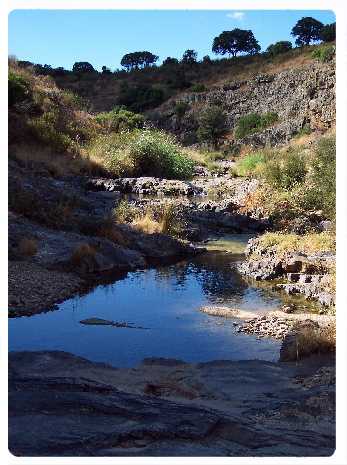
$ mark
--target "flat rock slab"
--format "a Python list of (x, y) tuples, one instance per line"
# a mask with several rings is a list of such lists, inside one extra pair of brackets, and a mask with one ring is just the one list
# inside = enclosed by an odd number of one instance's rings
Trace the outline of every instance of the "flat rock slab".
[(240, 309), (221, 306), (203, 306), (199, 308), (200, 311), (209, 315), (214, 316), (229, 318), (247, 319), (254, 318), (258, 316), (258, 314), (253, 312), (247, 311)]
[[(302, 364), (281, 364), (255, 360), (242, 362), (218, 361), (195, 364), (153, 359), (135, 368), (118, 369), (102, 363), (96, 363), (64, 352), (55, 351), (15, 352), (9, 354), (9, 450), (17, 456), (330, 456), (335, 448), (334, 397), (333, 375), (315, 377), (311, 388), (305, 382), (307, 375), (312, 385), (312, 375), (317, 372), (317, 366), (306, 367)], [(297, 374), (302, 374), (299, 383)]]

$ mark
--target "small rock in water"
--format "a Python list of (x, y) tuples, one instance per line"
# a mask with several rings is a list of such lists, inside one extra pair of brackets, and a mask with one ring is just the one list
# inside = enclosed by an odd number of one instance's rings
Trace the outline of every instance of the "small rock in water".
[(120, 328), (126, 328), (143, 329), (147, 329), (139, 326), (135, 326), (129, 323), (125, 322), (117, 322), (110, 320), (106, 320), (101, 318), (91, 317), (93, 318), (88, 318), (80, 321), (81, 324), (88, 325), (97, 325), (112, 326)]

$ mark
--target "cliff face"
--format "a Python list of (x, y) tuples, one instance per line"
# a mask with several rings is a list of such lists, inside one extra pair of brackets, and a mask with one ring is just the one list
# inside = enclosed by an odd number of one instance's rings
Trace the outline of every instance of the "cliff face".
[[(335, 124), (335, 60), (328, 63), (312, 62), (293, 69), (288, 69), (275, 74), (261, 74), (247, 80), (235, 81), (218, 88), (203, 93), (188, 93), (181, 95), (179, 99), (168, 101), (160, 108), (156, 117), (158, 124), (163, 128), (177, 134), (179, 138), (187, 143), (194, 142), (194, 135), (198, 125), (199, 112), (205, 107), (211, 105), (216, 105), (223, 109), (227, 115), (228, 134), (225, 143), (234, 145), (245, 144), (257, 147), (267, 144), (274, 145), (285, 143), (307, 125), (313, 130), (326, 130)], [(246, 137), (241, 140), (235, 141), (232, 133), (239, 118), (253, 112), (261, 113), (272, 112), (278, 113), (278, 121), (275, 125), (260, 132)], [(188, 104), (188, 109), (183, 117), (178, 118), (174, 111), (176, 101), (182, 101)]]

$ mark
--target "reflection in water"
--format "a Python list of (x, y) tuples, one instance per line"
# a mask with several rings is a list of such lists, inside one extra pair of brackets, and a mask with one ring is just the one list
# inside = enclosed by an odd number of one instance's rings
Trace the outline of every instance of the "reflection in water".
[[(241, 255), (214, 250), (174, 265), (128, 273), (125, 278), (110, 284), (98, 286), (88, 294), (68, 300), (58, 306), (58, 310), (29, 317), (13, 318), (9, 320), (9, 345), (11, 350), (64, 350), (93, 360), (111, 363), (116, 366), (133, 366), (146, 357), (161, 357), (176, 358), (193, 362), (217, 359), (230, 359), (234, 360), (258, 358), (268, 360), (277, 360), (280, 342), (267, 339), (258, 340), (254, 337), (236, 333), (232, 320), (213, 317), (198, 311), (199, 306), (213, 304), (223, 304), (247, 310), (263, 311), (277, 308), (281, 303), (279, 296), (269, 294), (268, 290), (248, 282), (232, 267)], [(148, 330), (82, 325), (80, 320), (93, 317), (121, 321), (148, 328)]]

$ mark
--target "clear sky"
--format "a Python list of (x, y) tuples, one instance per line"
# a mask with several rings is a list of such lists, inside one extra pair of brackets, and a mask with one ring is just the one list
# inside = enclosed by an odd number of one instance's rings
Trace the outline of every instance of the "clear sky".
[(120, 60), (125, 53), (142, 50), (147, 50), (159, 56), (160, 62), (168, 56), (180, 58), (186, 49), (196, 49), (199, 59), (208, 54), (213, 57), (211, 50), (213, 38), (223, 31), (236, 28), (251, 29), (263, 50), (271, 43), (281, 40), (292, 40), (290, 30), (302, 16), (312, 16), (325, 24), (336, 21), (332, 11), (264, 10), (240, 11), (158, 10), (127, 11), (103, 10), (16, 10), (9, 15), (9, 54), (16, 55), (18, 59), (70, 69), (75, 61), (88, 61), (99, 71), (104, 64), (113, 70), (120, 67)]

